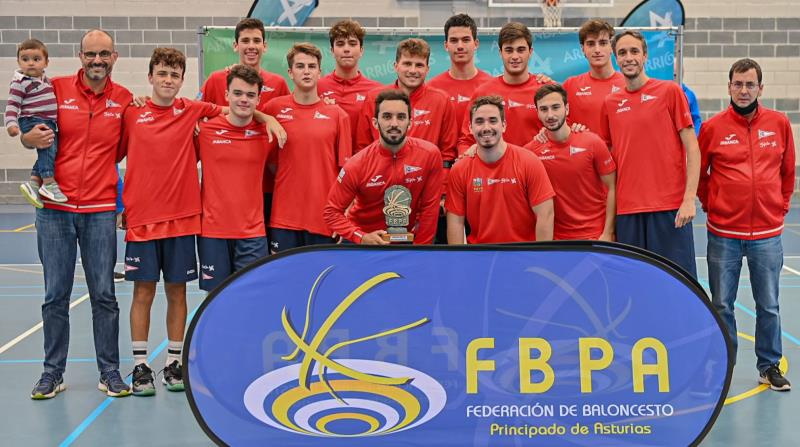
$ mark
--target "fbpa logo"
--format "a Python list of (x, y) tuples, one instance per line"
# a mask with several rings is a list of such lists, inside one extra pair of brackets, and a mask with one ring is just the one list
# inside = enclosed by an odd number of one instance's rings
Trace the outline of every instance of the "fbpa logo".
[(293, 364), (271, 371), (252, 382), (245, 391), (244, 404), (251, 415), (271, 427), (292, 433), (320, 437), (346, 437), (391, 434), (419, 426), (431, 420), (445, 407), (447, 393), (438, 382), (426, 374), (403, 365), (364, 359), (332, 358), (337, 350), (353, 344), (373, 340), (413, 330), (430, 322), (430, 318), (424, 317), (416, 321), (358, 338), (337, 343), (321, 353), (320, 349), (331, 329), (354, 303), (366, 297), (371, 289), (386, 281), (401, 278), (399, 274), (392, 272), (383, 273), (366, 280), (346, 296), (325, 319), (314, 334), (309, 334), (312, 309), (320, 285), (334, 267), (329, 267), (317, 276), (309, 294), (302, 333), (295, 329), (286, 306), (282, 310), (281, 321), (284, 331), (296, 348), (282, 359)]

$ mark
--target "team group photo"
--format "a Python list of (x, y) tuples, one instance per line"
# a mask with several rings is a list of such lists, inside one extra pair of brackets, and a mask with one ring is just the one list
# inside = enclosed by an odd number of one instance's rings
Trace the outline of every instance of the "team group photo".
[[(1, 291), (26, 309), (7, 308), (0, 357), (9, 445), (96, 445), (107, 442), (164, 445), (556, 445), (761, 445), (793, 439), (792, 361), (798, 351), (796, 268), (795, 143), (800, 75), (800, 19), (768, 19), (775, 30), (755, 31), (756, 19), (714, 18), (717, 7), (670, 0), (576, 2), (548, 0), (482, 6), (382, 0), (360, 11), (356, 1), (239, 1), (251, 10), (180, 20), (186, 31), (165, 31), (171, 18), (153, 17), (132, 2), (124, 24), (111, 13), (76, 15), (2, 7), (15, 31), (2, 31), (8, 93), (3, 99), (5, 134), (0, 159), (7, 186), (0, 198)], [(762, 56), (746, 38), (773, 39), (783, 31), (788, 41)], [(404, 22), (371, 10), (396, 7), (420, 12)], [(800, 3), (788, 0), (774, 7), (790, 11)], [(705, 56), (719, 38), (720, 55)], [(72, 31), (58, 31), (69, 18)], [(743, 0), (734, 7), (758, 8)]]

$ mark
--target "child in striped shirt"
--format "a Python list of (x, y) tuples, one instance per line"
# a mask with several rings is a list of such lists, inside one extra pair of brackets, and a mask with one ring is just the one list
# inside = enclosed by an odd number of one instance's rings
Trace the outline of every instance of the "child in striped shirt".
[(19, 69), (15, 71), (10, 87), (8, 102), (5, 110), (4, 123), (8, 134), (13, 137), (29, 131), (39, 125), (44, 125), (54, 131), (54, 137), (51, 146), (46, 148), (37, 148), (37, 160), (31, 172), (31, 180), (20, 185), (21, 192), (30, 203), (38, 208), (43, 207), (41, 196), (55, 202), (66, 202), (67, 198), (60, 189), (54, 178), (54, 163), (57, 152), (57, 103), (54, 90), (50, 81), (43, 72), (49, 63), (47, 47), (38, 39), (27, 39), (18, 46), (17, 59)]

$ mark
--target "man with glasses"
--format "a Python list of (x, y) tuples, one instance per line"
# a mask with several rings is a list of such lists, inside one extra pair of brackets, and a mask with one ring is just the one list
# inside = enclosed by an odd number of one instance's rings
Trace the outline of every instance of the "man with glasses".
[[(55, 165), (55, 174), (68, 201), (64, 203), (45, 201), (43, 209), (37, 209), (36, 221), (38, 249), (45, 280), (45, 301), (42, 307), (45, 357), (43, 373), (31, 393), (32, 399), (49, 399), (65, 389), (63, 378), (67, 358), (69, 338), (69, 304), (74, 280), (77, 250), (80, 245), (81, 258), (92, 307), (94, 341), (100, 377), (98, 388), (114, 398), (130, 395), (130, 390), (119, 375), (119, 311), (114, 289), (113, 276), (116, 257), (115, 215), (117, 190), (116, 153), (121, 134), (123, 113), (133, 97), (127, 89), (111, 81), (110, 75), (117, 56), (112, 37), (104, 30), (92, 29), (82, 36), (79, 57), (83, 66), (75, 75), (55, 78), (53, 84), (58, 105), (59, 152)], [(27, 147), (48, 147), (54, 136), (49, 128), (40, 125), (21, 137)]]
[(745, 58), (734, 63), (729, 72), (730, 107), (711, 118), (702, 126), (699, 141), (702, 158), (698, 195), (707, 214), (709, 280), (713, 303), (726, 325), (731, 340), (736, 348), (737, 333), (734, 311), (743, 256), (747, 258), (753, 297), (756, 303), (756, 333), (755, 350), (760, 382), (777, 391), (788, 391), (792, 387), (779, 368), (782, 352), (779, 306), (779, 277), (784, 262), (781, 235), (794, 187), (795, 171), (795, 150), (790, 122), (784, 114), (762, 107), (757, 101), (763, 91), (761, 67), (755, 61)]

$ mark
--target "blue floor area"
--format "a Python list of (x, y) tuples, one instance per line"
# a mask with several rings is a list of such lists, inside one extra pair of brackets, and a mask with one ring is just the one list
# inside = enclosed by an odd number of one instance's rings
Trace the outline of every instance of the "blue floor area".
[[(97, 445), (139, 446), (210, 445), (210, 441), (198, 426), (191, 412), (185, 394), (169, 392), (159, 384), (156, 396), (152, 398), (129, 397), (117, 400), (110, 399), (96, 389), (98, 376), (91, 331), (91, 311), (80, 264), (76, 271), (73, 303), (84, 299), (71, 310), (71, 336), (68, 366), (65, 376), (67, 391), (56, 399), (40, 402), (29, 400), (29, 392), (41, 372), (43, 338), (41, 329), (35, 329), (41, 321), (41, 306), (44, 289), (37, 253), (33, 214), (30, 207), (0, 206), (0, 349), (19, 338), (18, 342), (0, 354), (0, 434), (0, 445), (34, 447), (42, 446)], [(800, 411), (798, 392), (778, 393), (767, 390), (726, 406), (702, 446), (735, 446), (796, 445), (800, 430), (795, 422)], [(784, 236), (785, 267), (781, 280), (781, 310), (784, 334), (783, 341), (784, 353), (789, 365), (788, 377), (795, 385), (800, 384), (800, 247), (800, 212), (795, 208), (789, 213)], [(750, 391), (758, 385), (753, 343), (740, 338), (737, 364), (729, 397)], [(121, 373), (128, 374), (133, 366), (128, 322), (132, 288), (128, 282), (116, 283), (116, 293), (120, 308), (120, 337)], [(167, 303), (160, 286), (152, 314), (150, 338), (151, 365), (161, 368), (165, 361), (166, 332), (164, 320)], [(749, 278), (745, 264), (740, 284), (737, 319), (741, 333), (753, 334), (755, 323)], [(706, 239), (702, 212), (693, 226), (700, 279), (707, 287)], [(188, 288), (189, 311), (196, 309), (205, 296), (194, 281)], [(121, 260), (124, 248), (120, 231), (118, 256)]]

